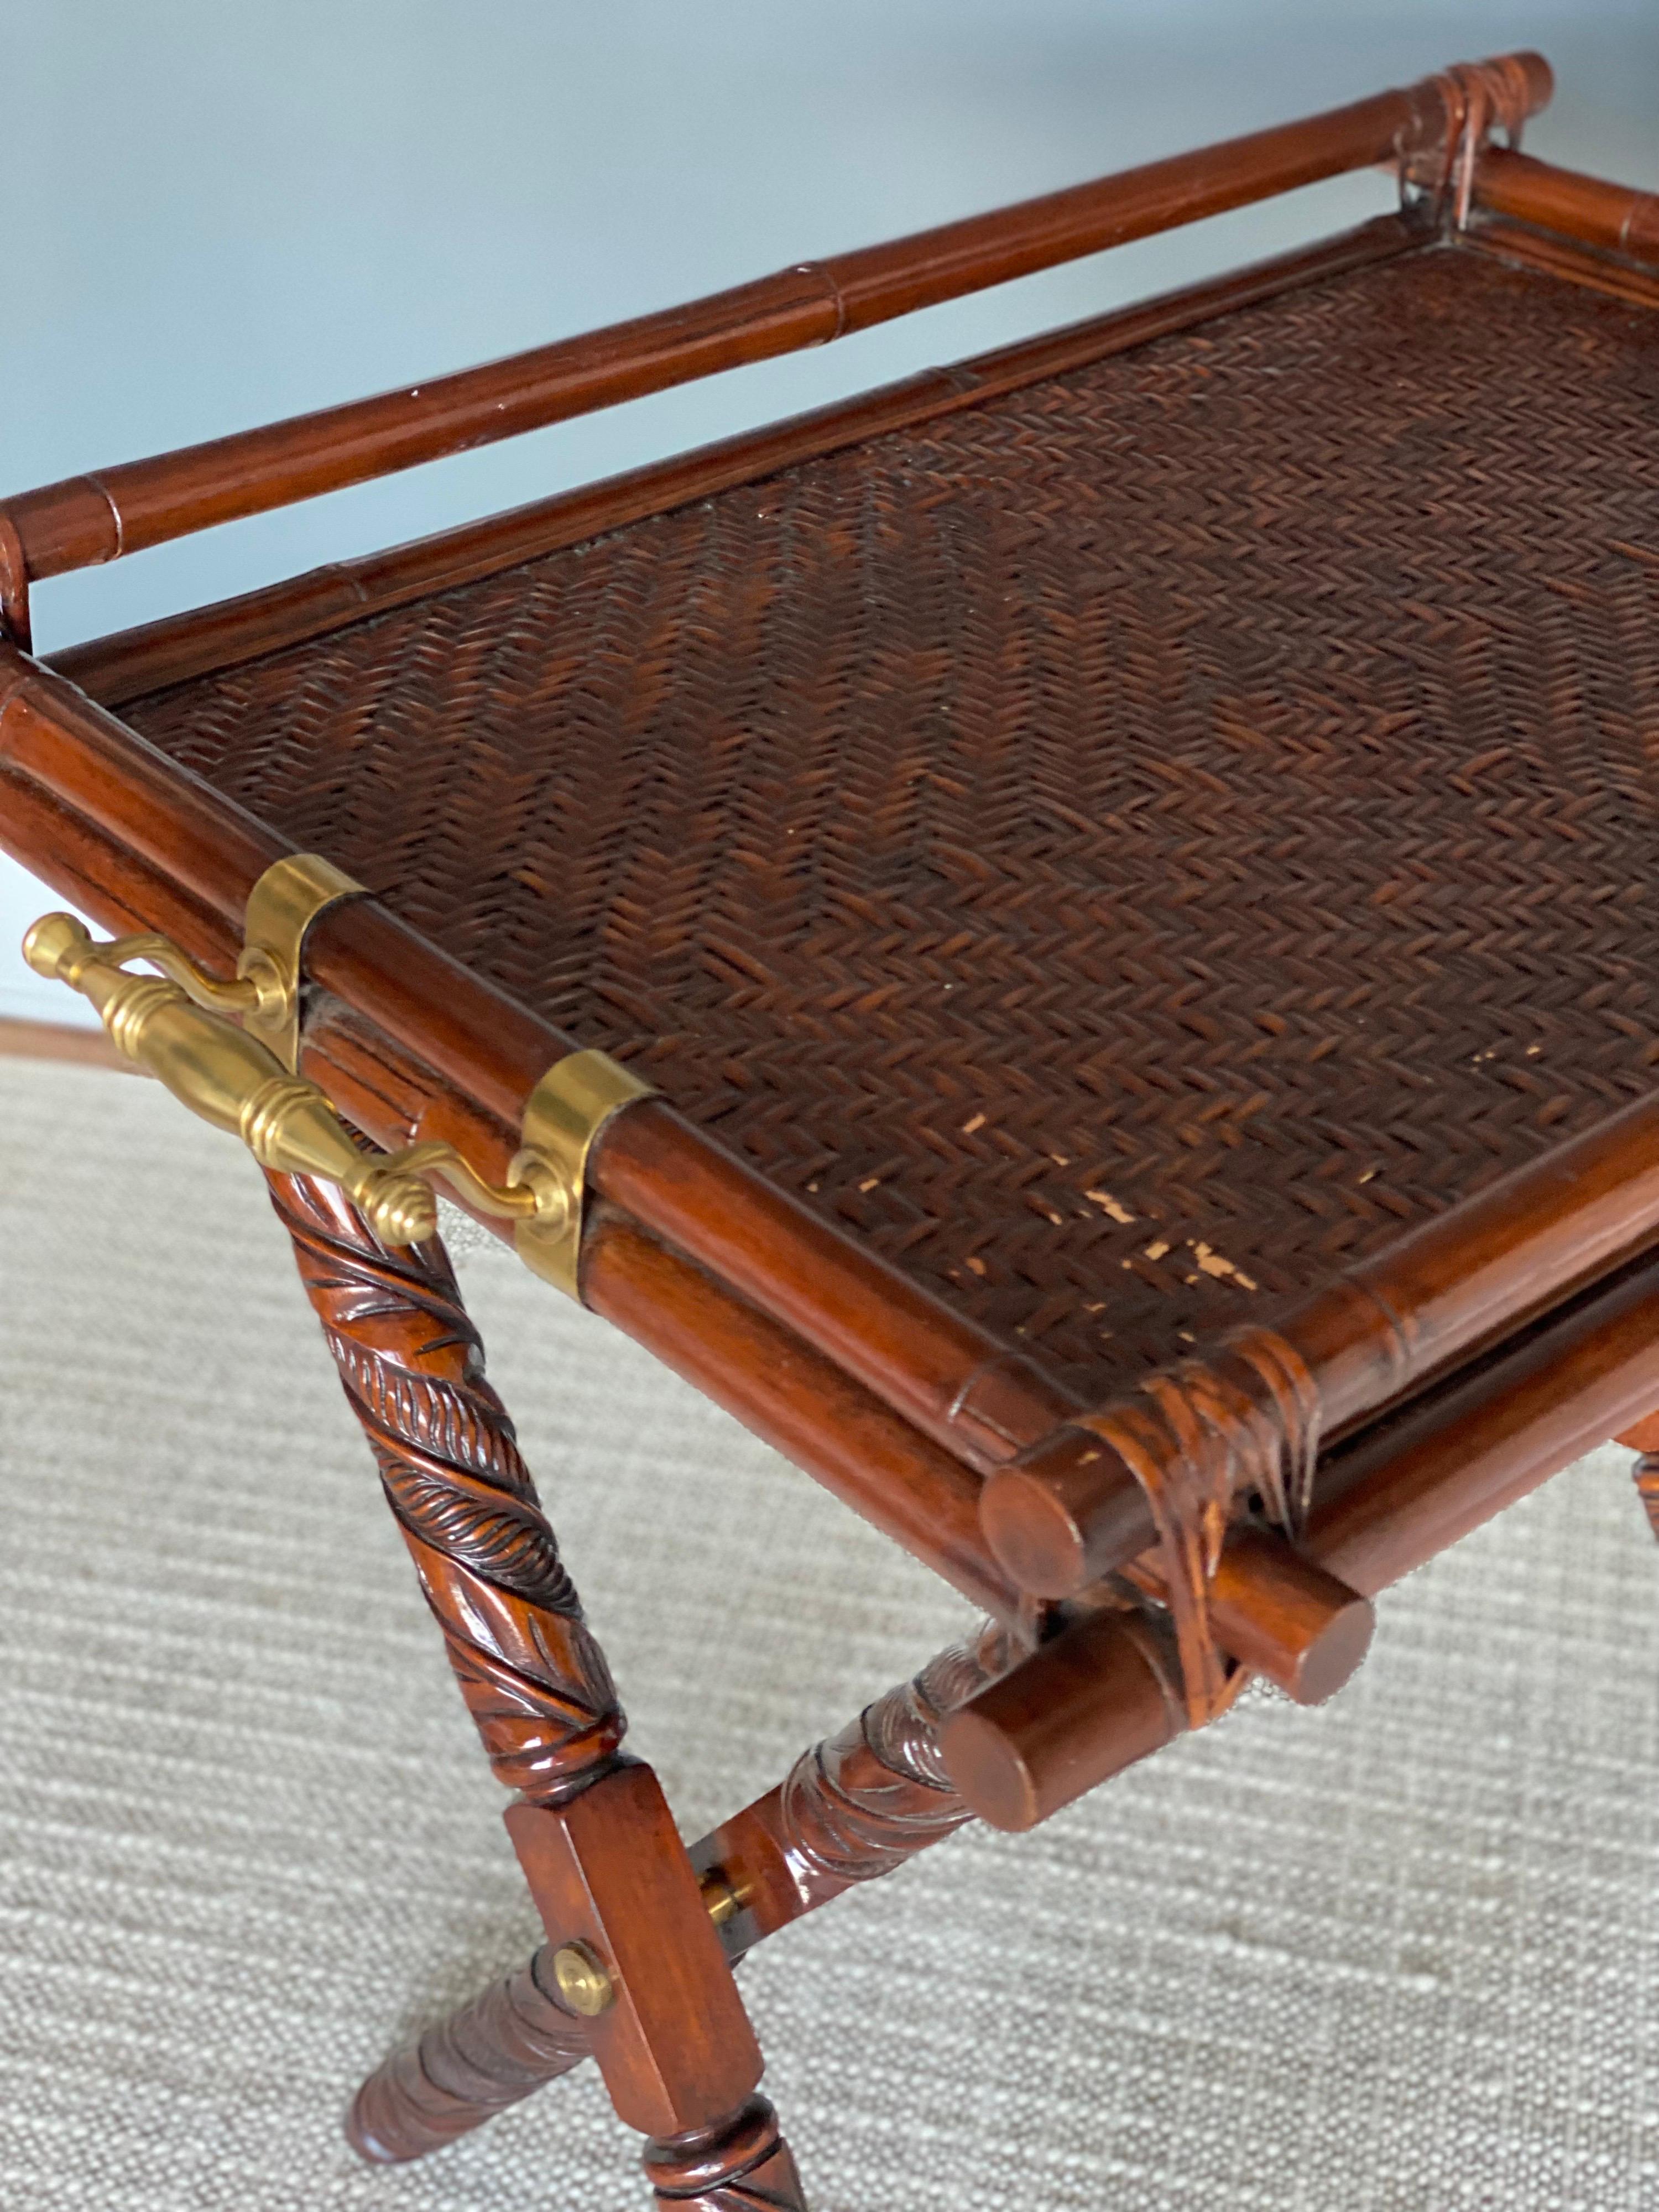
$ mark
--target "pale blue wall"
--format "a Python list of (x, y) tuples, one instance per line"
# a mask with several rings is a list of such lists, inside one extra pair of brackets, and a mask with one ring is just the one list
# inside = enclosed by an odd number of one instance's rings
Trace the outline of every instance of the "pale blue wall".
[[(0, 483), (16, 489), (466, 364), (829, 252), (1330, 105), (1462, 58), (1533, 43), (1557, 64), (1559, 99), (1529, 140), (1540, 154), (1632, 181), (1659, 184), (1659, 0), (53, 0), (0, 6), (10, 238), (0, 339)], [(40, 587), (36, 635), (45, 650), (515, 502), (1268, 252), (1390, 204), (1390, 185), (1369, 175), (1142, 245), (782, 362), (769, 364)], [(69, 1014), (69, 994), (35, 982), (8, 950), (43, 895), (20, 871), (0, 870), (0, 1012)]]

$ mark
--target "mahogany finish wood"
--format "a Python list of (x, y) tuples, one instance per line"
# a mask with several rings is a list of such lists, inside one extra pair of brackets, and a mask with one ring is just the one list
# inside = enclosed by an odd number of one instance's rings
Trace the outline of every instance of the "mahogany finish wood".
[(362, 2085), (351, 2106), (344, 2132), (357, 2154), (373, 2164), (398, 2163), (423, 2156), (454, 2140), (579, 2064), (592, 2053), (589, 2024), (561, 2004), (550, 1979), (551, 1949), (543, 1952), (451, 2017), (394, 2051)]
[(1357, 1590), (1375, 1596), (1630, 1423), (1659, 1398), (1659, 1270), (1646, 1261), (1577, 1302), (1562, 1315), (1364, 1435), (1334, 1459), (1310, 1515), (1306, 1541), (1311, 1555)]
[[(747, 1287), (873, 1387), (957, 1443), (994, 1443), (1010, 1422), (1016, 1438), (1041, 1433), (1072, 1402), (1000, 1343), (779, 1192), (664, 1106), (652, 1103), (617, 1120), (595, 1147), (591, 1171), (598, 1188), (611, 1194), (603, 1157), (629, 1123), (645, 1119), (648, 1131), (621, 1154), (618, 1197), (646, 1198), (645, 1220), (713, 1261), (737, 1260)], [(117, 841), (223, 922), (216, 938), (198, 921), (187, 947), (222, 972), (233, 972), (236, 927), (253, 881), (289, 848), (194, 778), (167, 801), (177, 770), (64, 681), (0, 645), (0, 760), (71, 805), (88, 806)], [(325, 913), (307, 937), (308, 972), (476, 1104), (500, 1132), (489, 1171), (504, 1172), (526, 1098), (544, 1070), (574, 1042), (471, 975), (369, 900)], [(94, 879), (58, 874), (57, 838), (32, 863), (103, 919)], [(997, 1367), (989, 1423), (976, 1419), (975, 1377)]]
[(1656, 1537), (1659, 1539), (1659, 1452), (1644, 1451), (1639, 1454), (1633, 1472), (1633, 1478), (1650, 1527)]
[[(1304, 1364), (1319, 1394), (1319, 1433), (1332, 1441), (1479, 1348), (1644, 1249), (1659, 1234), (1659, 1098), (1638, 1102), (1413, 1232), (1377, 1259), (1350, 1271), (1273, 1320), (1275, 1332)], [(1156, 1532), (1134, 1476), (1097, 1437), (1066, 1431), (988, 1483), (982, 1512), (991, 1547), (1015, 1582), (1036, 1595), (1060, 1597), (1083, 1589), (1152, 1543)]]
[(508, 1832), (552, 1945), (581, 1943), (610, 1975), (614, 1998), (590, 2023), (592, 2050), (619, 2118), (651, 2137), (697, 2131), (743, 2106), (760, 2080), (763, 2063), (720, 1944), (657, 1778), (649, 1766), (630, 1762), (557, 1808), (517, 1802), (505, 1814)]
[(681, 2212), (805, 2212), (805, 2201), (793, 2157), (780, 2135), (775, 2112), (766, 2098), (756, 2096), (717, 2126), (649, 2143), (645, 2153), (645, 2171), (660, 2204), (681, 2208)]
[(307, 1177), (270, 1175), (267, 1182), (350, 1405), (373, 1449), (386, 1496), (497, 1779), (533, 1803), (559, 1804), (614, 1767), (627, 1723), (602, 1654), (592, 1636), (516, 1443), (513, 1425), (483, 1372), (483, 1352), (440, 1243), (396, 1252), (381, 1246), (339, 1187)]
[(752, 1306), (710, 1296), (709, 1279), (695, 1266), (620, 1218), (602, 1212), (587, 1235), (583, 1277), (586, 1301), (728, 1410), (973, 1600), (1006, 1620), (1018, 1615), (1019, 1596), (990, 1559), (978, 1529), (978, 1478), (907, 1425), (833, 1364)]
[(1650, 1414), (1618, 1436), (1616, 1441), (1638, 1453), (1632, 1473), (1637, 1490), (1655, 1535), (1659, 1539), (1659, 1414)]
[(1610, 184), (1554, 167), (1525, 154), (1494, 147), (1485, 152), (1477, 173), (1474, 205), (1483, 213), (1504, 217), (1659, 268), (1659, 195)]
[[(978, 1539), (978, 1487), (971, 1474), (849, 1382), (846, 1374), (650, 1237), (625, 1234), (622, 1217), (599, 1216), (611, 1225), (602, 1262), (584, 1271), (586, 1301), (705, 1389), (746, 1425), (1004, 1620), (1020, 1618), (1022, 1601)], [(314, 1037), (304, 1063), (366, 1132), (389, 1147), (438, 1134), (456, 1141), (491, 1175), (504, 1176), (515, 1140), (406, 1064), (394, 1075), (395, 1052), (374, 1042), (362, 1021), (337, 1016), (323, 1036), (337, 1042), (334, 1054)], [(951, 1415), (959, 1435), (1004, 1437), (1024, 1414), (1025, 1390), (1048, 1391), (1045, 1379), (967, 1331)], [(137, 926), (140, 910), (160, 915), (189, 950), (208, 957), (216, 941), (190, 908), (161, 904), (160, 887), (142, 877), (131, 904), (109, 904), (114, 855), (102, 854), (98, 864), (59, 879), (67, 892), (117, 929)], [(1248, 1568), (1229, 1577), (1216, 1622), (1224, 1645), (1236, 1638), (1266, 1656), (1279, 1648), (1278, 1596), (1270, 1574), (1256, 1603)], [(709, 1212), (723, 1232), (740, 1205), (741, 1178), (715, 1178)], [(834, 1285), (836, 1251), (815, 1222), (802, 1217), (829, 1249), (822, 1273)], [(690, 1131), (695, 1166), (723, 1157)], [(365, 1062), (398, 1097), (364, 1085)], [(1288, 1687), (1301, 1661), (1293, 1653), (1284, 1659)], [(655, 1117), (657, 1109), (642, 1109), (615, 1126)], [(416, 1094), (441, 1111), (410, 1111)]]
[[(1328, 1433), (1389, 1402), (1494, 1333), (1638, 1249), (1659, 1231), (1659, 1108), (1642, 1102), (1577, 1143), (1430, 1223), (1370, 1269), (1309, 1301), (1288, 1325), (1319, 1381)], [(1000, 1427), (1010, 1443), (1046, 1409), (1051, 1419), (1062, 1404), (1048, 1382), (1027, 1412), (1024, 1363), (1009, 1359), (1005, 1346), (939, 1308), (938, 1328), (922, 1335), (913, 1317), (925, 1295), (905, 1285), (896, 1311), (893, 1273), (655, 1103), (617, 1118), (593, 1153), (591, 1173), (600, 1192), (610, 1192), (610, 1158), (631, 1122), (672, 1133), (672, 1171), (659, 1158), (651, 1186), (625, 1152), (622, 1190), (684, 1243), (690, 1257), (731, 1264), (733, 1186), (750, 1194), (769, 1238), (742, 1250), (747, 1285), (889, 1402), (896, 1394), (937, 1423), (940, 1391), (933, 1346), (955, 1340), (962, 1348), (956, 1398), (945, 1407), (965, 1465), (969, 1448), (982, 1468)], [(94, 809), (127, 850), (178, 885), (197, 908), (191, 948), (228, 969), (229, 921), (281, 844), (207, 787), (185, 777), (108, 715), (35, 665), (0, 646), (0, 758), (56, 798)], [(499, 1173), (509, 1156), (521, 1103), (542, 1071), (571, 1042), (471, 975), (369, 900), (349, 903), (322, 917), (308, 940), (308, 967), (319, 981), (348, 1003), (374, 1010), (374, 1026), (471, 1099), (501, 1131), (495, 1159), (479, 1164)], [(1007, 1546), (1009, 1570), (1030, 1577), (1023, 1584), (1041, 1595), (1031, 1538), (1014, 1570), (1011, 1522), (1057, 1547), (1060, 1589), (1082, 1588), (1152, 1540), (1138, 1494), (1122, 1475), (1096, 1464), (1079, 1502), (1049, 1511), (1053, 1463), (1078, 1449), (1062, 1431), (1036, 1468), (996, 1479), (990, 1495), (1021, 1501), (1012, 1514), (991, 1510), (990, 1542)], [(33, 817), (40, 836), (21, 856), (51, 878), (86, 834), (60, 813)], [(973, 1384), (983, 1368), (994, 1381), (999, 1407), (990, 1434), (974, 1419)], [(98, 880), (78, 868), (54, 878), (102, 920)], [(200, 909), (224, 919), (216, 947)]]
[[(440, 1241), (396, 1252), (382, 1245), (339, 1188), (307, 1176), (266, 1176), (350, 1405), (374, 1453), (383, 1486), (497, 1778), (519, 1794), (506, 1819), (551, 1943), (584, 1943), (610, 1974), (611, 1998), (587, 2035), (618, 2114), (650, 2137), (647, 2167), (659, 2191), (681, 2166), (690, 2182), (729, 2157), (733, 2175), (761, 2162), (752, 2146), (762, 2061), (697, 1881), (652, 1769), (619, 1754), (626, 1719), (516, 1445), (512, 1423), (484, 1376), (482, 1348)], [(354, 2106), (353, 2133), (375, 2157), (396, 2140), (398, 2108), (391, 2081), (375, 2082)], [(520, 2074), (532, 2049), (551, 2055), (562, 2071), (570, 2039), (525, 2023), (522, 1988), (488, 2014), (497, 2028), (509, 2012), (513, 2063)], [(455, 2075), (441, 2069), (458, 2048), (452, 2035), (434, 2046), (441, 2078), (432, 2083), (405, 2063), (394, 2075), (456, 2133)], [(767, 2160), (793, 2174), (769, 2106)]]
[(1535, 231), (1524, 225), (1487, 216), (1456, 240), (1460, 247), (1519, 268), (1534, 270), (1648, 310), (1659, 307), (1659, 271), (1565, 236)]
[(1224, 1652), (1253, 1673), (1267, 1677), (1298, 1704), (1313, 1706), (1328, 1700), (1353, 1676), (1369, 1650), (1376, 1623), (1370, 1601), (1270, 1530), (1242, 1523), (1231, 1531), (1209, 1585), (1210, 1613), (1217, 1638)]
[[(731, 1958), (853, 1887), (895, 1871), (921, 1850), (955, 1832), (971, 1815), (945, 1774), (938, 1744), (940, 1718), (1006, 1668), (1013, 1652), (1003, 1633), (989, 1627), (970, 1644), (946, 1648), (913, 1680), (888, 1692), (848, 1727), (802, 1754), (784, 1780), (690, 1848), (706, 1891), (722, 1899), (719, 1935)], [(349, 2133), (362, 2154), (382, 2162), (411, 2160), (450, 2141), (565, 2072), (591, 2052), (592, 2030), (562, 2007), (553, 1989), (550, 1948), (386, 2062), (359, 2091)]]
[[(388, 1252), (329, 1187), (272, 1177), (273, 1195), (493, 1766), (520, 1800), (508, 1817), (550, 1939), (532, 1963), (386, 2062), (359, 2092), (349, 2132), (366, 2157), (407, 2159), (451, 2140), (591, 2054), (647, 2143), (645, 2171), (662, 2203), (805, 2209), (729, 1965), (775, 1929), (952, 1832), (972, 1815), (1024, 1828), (1230, 1704), (1253, 1671), (1316, 1702), (1364, 1656), (1375, 1594), (1610, 1433), (1638, 1449), (1638, 1485), (1659, 1525), (1659, 1102), (1644, 1096), (1478, 1189), (1434, 1189), (1414, 1228), (1273, 1303), (1103, 1392), (945, 1295), (890, 1249), (843, 1230), (667, 1098), (621, 1114), (592, 1152), (582, 1296), (986, 1608), (991, 1623), (799, 1759), (783, 1781), (686, 1852), (649, 1769), (626, 1759), (622, 1708), (540, 1510), (440, 1245)], [(1271, 301), (1281, 331), (1351, 282), (1441, 319), (1579, 291), (1565, 332), (1625, 363), (1630, 325), (1583, 292), (1659, 309), (1659, 200), (1551, 169), (1516, 150), (1521, 125), (1550, 92), (1540, 59), (1464, 65), (1421, 87), (774, 279), (423, 386), (21, 495), (0, 510), (0, 843), (111, 928), (162, 927), (215, 974), (232, 972), (252, 883), (292, 846), (262, 798), (250, 812), (106, 709), (156, 731), (155, 692), (228, 667), (267, 674), (297, 641), (359, 636), (378, 618), (647, 522), (746, 487), (932, 424), (961, 440), (1018, 392), (1018, 439), (1038, 446), (1079, 374), (1200, 327), (1216, 359)], [(1400, 168), (1403, 213), (1300, 253), (550, 501), (61, 655), (52, 669), (27, 658), (30, 579), (870, 323), (1372, 160)], [(489, 1176), (505, 1175), (529, 1091), (577, 1040), (420, 928), (372, 897), (329, 912), (310, 935), (302, 1065), (373, 1142), (447, 1136)], [(611, 1974), (611, 2004), (590, 2023), (559, 1999), (553, 1958), (579, 1939)], [(1032, 1021), (1069, 1018), (1034, 950)], [(1237, 744), (1257, 744), (1271, 709), (1243, 702)], [(1178, 700), (1158, 759), (1186, 761)], [(1205, 1096), (1210, 1065), (1193, 1059), (1170, 1075)], [(661, 1024), (622, 1051), (666, 1049)]]
[(1133, 1613), (1108, 1610), (1086, 1615), (946, 1718), (941, 1731), (940, 1749), (951, 1781), (971, 1812), (991, 1826), (1012, 1832), (1027, 1830), (1132, 1764), (1164, 1747), (1187, 1728), (1177, 1661), (1158, 1627)]
[[(596, 1213), (583, 1279), (586, 1301), (1005, 1622), (1020, 1618), (1020, 1601), (977, 1544), (969, 1511), (979, 1486), (878, 1403), (861, 1399), (836, 1367), (608, 1206)], [(1369, 1607), (1297, 1556), (1267, 1530), (1243, 1530), (1225, 1551), (1212, 1589), (1212, 1612), (1221, 1646), (1306, 1703), (1332, 1695), (1363, 1657), (1372, 1629)], [(488, 1160), (488, 1133), (453, 1101), (434, 1116), (434, 1094), (374, 1047), (357, 1019), (338, 1010), (312, 1037), (328, 1044), (308, 1066), (360, 1125), (388, 1147), (437, 1134)], [(984, 1419), (1019, 1363), (995, 1363), (976, 1373), (963, 1399)], [(647, 1110), (629, 1118), (648, 1125)]]
[[(5, 508), (33, 578), (108, 561), (184, 533), (336, 489), (748, 362), (829, 341), (910, 312), (1373, 163), (1399, 160), (1442, 144), (1462, 117), (1443, 78), (1434, 80), (887, 244), (805, 264), (694, 302), (455, 374), (13, 496)], [(1549, 100), (1553, 80), (1541, 56), (1516, 57), (1534, 111)]]

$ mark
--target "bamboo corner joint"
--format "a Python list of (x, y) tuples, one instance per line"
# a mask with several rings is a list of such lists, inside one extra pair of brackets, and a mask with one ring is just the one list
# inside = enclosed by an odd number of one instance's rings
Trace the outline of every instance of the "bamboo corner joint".
[[(489, 1182), (448, 1142), (424, 1140), (388, 1154), (366, 1151), (319, 1085), (298, 1073), (303, 940), (311, 922), (334, 903), (369, 894), (320, 856), (302, 854), (272, 864), (250, 891), (235, 981), (222, 982), (204, 973), (168, 937), (151, 932), (100, 943), (74, 915), (54, 912), (33, 922), (23, 941), (24, 957), (37, 974), (68, 984), (92, 1004), (115, 1045), (204, 1121), (239, 1136), (264, 1169), (320, 1176), (342, 1187), (386, 1245), (410, 1245), (434, 1235), (438, 1224), (434, 1179), (441, 1176), (474, 1212), (514, 1223), (514, 1248), (532, 1271), (576, 1297), (587, 1157), (594, 1139), (611, 1115), (654, 1090), (597, 1049), (564, 1055), (538, 1080), (525, 1105), (520, 1149), (501, 1186)], [(160, 974), (127, 972), (133, 962), (145, 962)]]

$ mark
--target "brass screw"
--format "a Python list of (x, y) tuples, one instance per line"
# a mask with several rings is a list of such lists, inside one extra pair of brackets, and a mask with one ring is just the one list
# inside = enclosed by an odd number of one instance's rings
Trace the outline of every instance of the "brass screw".
[(573, 1942), (557, 1948), (551, 1965), (560, 1996), (571, 2010), (582, 2017), (593, 2018), (603, 2013), (615, 2000), (615, 1989), (611, 1976), (596, 1954), (585, 1942)]
[(738, 1914), (745, 1900), (732, 1886), (723, 1868), (714, 1867), (705, 1872), (701, 1878), (700, 1891), (703, 1903), (715, 1928), (721, 1929)]

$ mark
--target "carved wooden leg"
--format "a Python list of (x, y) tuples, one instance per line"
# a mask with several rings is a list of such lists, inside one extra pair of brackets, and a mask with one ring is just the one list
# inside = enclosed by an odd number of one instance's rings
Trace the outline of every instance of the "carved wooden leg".
[(292, 1238), (300, 1271), (353, 1408), (372, 1445), (386, 1494), (498, 1780), (538, 1803), (560, 1803), (614, 1765), (627, 1723), (603, 1656), (589, 1632), (502, 1404), (485, 1377), (482, 1347), (441, 1243), (392, 1249), (381, 1246), (337, 1184), (269, 1174), (274, 1206)]
[(1644, 1504), (1650, 1528), (1659, 1539), (1659, 1413), (1647, 1417), (1615, 1440), (1636, 1451), (1638, 1455), (1632, 1472), (1638, 1492)]
[[(377, 2075), (354, 2106), (351, 2137), (372, 2158), (399, 2157), (434, 2146), (592, 2051), (619, 2112), (652, 2137), (653, 2176), (687, 2204), (805, 2206), (765, 2101), (752, 2099), (762, 2062), (693, 1872), (650, 1769), (619, 1755), (626, 1719), (518, 1449), (509, 1417), (484, 1376), (482, 1350), (441, 1242), (397, 1250), (382, 1246), (337, 1185), (272, 1174), (268, 1180), (351, 1404), (374, 1450), (386, 1494), (497, 1778), (520, 1794), (507, 1822), (556, 1957), (579, 1956), (597, 1978), (601, 1996), (591, 2021), (556, 2002), (533, 1965)], [(745, 2176), (766, 2176), (757, 2196)]]
[[(691, 1854), (729, 1954), (736, 1958), (775, 1930), (860, 1882), (882, 1876), (957, 1830), (971, 1816), (945, 1777), (936, 1741), (940, 1719), (1003, 1670), (1010, 1656), (1002, 1631), (989, 1627), (972, 1643), (941, 1652), (915, 1679), (884, 1693), (855, 1723), (800, 1755), (784, 1780), (693, 1847)], [(353, 2139), (367, 2157), (409, 2160), (450, 2141), (569, 2069), (586, 2049), (587, 2026), (561, 2009), (552, 1994), (550, 1948), (383, 2065), (365, 2084), (356, 2101)], [(692, 2154), (684, 2142), (660, 2145), (649, 2154), (664, 2173)]]
[(806, 2212), (796, 2164), (779, 2131), (776, 2112), (764, 2096), (757, 2095), (714, 2127), (647, 2144), (643, 2166), (660, 2204), (681, 2208), (681, 2212)]
[(416, 2159), (449, 2142), (573, 2068), (591, 2053), (589, 2023), (567, 2011), (548, 1985), (551, 1947), (465, 2008), (395, 2053), (362, 2085), (345, 2124), (348, 2139), (361, 2156), (377, 2164)]

